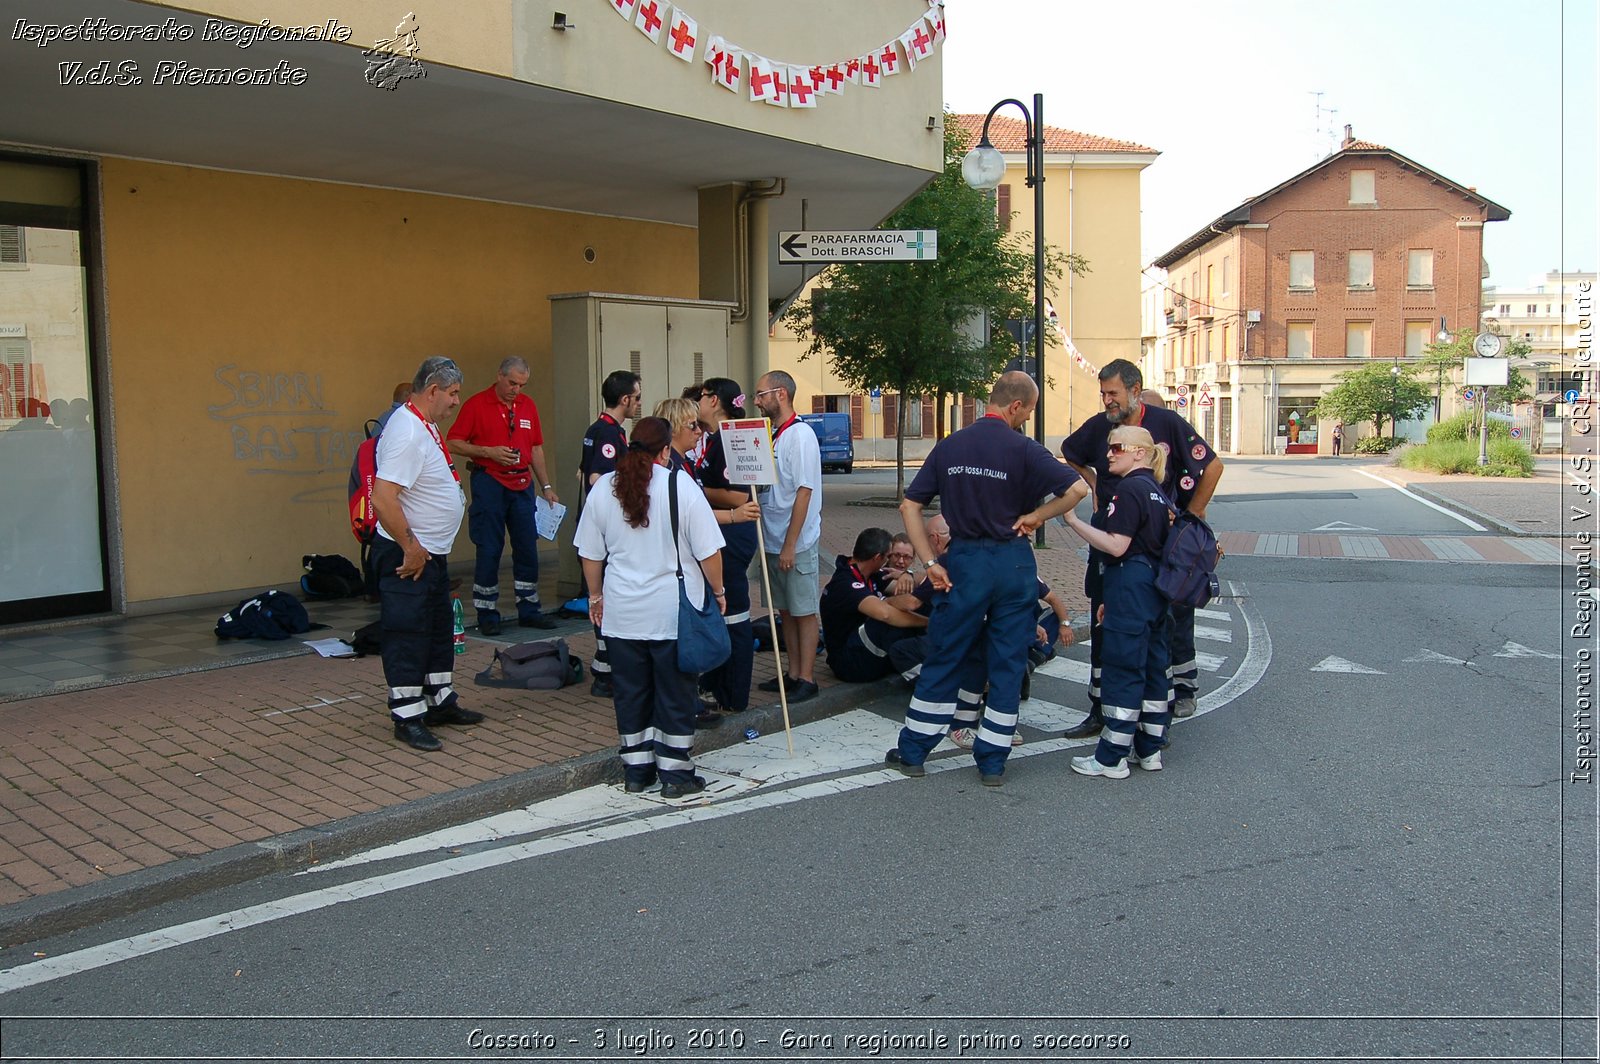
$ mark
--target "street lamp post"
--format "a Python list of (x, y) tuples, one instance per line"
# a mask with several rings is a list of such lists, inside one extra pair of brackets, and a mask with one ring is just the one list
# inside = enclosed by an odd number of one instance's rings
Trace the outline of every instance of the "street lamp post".
[[(988, 133), (991, 120), (1000, 108), (1011, 104), (1022, 112), (1025, 128), (1025, 168), (1026, 184), (1033, 192), (1034, 214), (1034, 318), (1033, 322), (1034, 372), (1038, 395), (1034, 418), (1034, 439), (1042, 445), (1044, 440), (1045, 381), (1044, 342), (1044, 279), (1045, 275), (1044, 196), (1044, 128), (1042, 120), (1042, 94), (1035, 93), (1031, 112), (1020, 100), (1008, 98), (994, 105), (985, 117), (978, 144), (962, 160), (963, 177), (972, 188), (990, 191), (998, 187), (1005, 173), (1005, 159), (989, 140)], [(1044, 530), (1042, 526), (1036, 533), (1036, 544), (1044, 547)]]
[(1392, 387), (1391, 414), (1391, 432), (1392, 438), (1398, 439), (1398, 379), (1401, 371), (1398, 365), (1398, 356), (1395, 356), (1391, 369)]

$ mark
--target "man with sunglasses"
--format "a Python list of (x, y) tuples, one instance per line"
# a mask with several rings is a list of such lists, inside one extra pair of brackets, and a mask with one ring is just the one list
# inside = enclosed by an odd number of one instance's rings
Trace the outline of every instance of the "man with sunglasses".
[[(1173, 410), (1144, 403), (1141, 371), (1129, 361), (1118, 358), (1105, 366), (1098, 375), (1104, 411), (1089, 418), (1060, 445), (1065, 461), (1093, 484), (1097, 510), (1103, 508), (1113, 495), (1120, 478), (1110, 472), (1110, 433), (1120, 425), (1143, 427), (1167, 454), (1166, 474), (1160, 488), (1173, 505), (1203, 518), (1223, 471), (1223, 462), (1187, 420)], [(1198, 680), (1193, 608), (1172, 604), (1168, 627), (1174, 717), (1186, 717), (1194, 714)], [(1086, 719), (1063, 734), (1070, 739), (1098, 736), (1103, 726), (1100, 695), (1102, 638), (1097, 618), (1103, 601), (1098, 552), (1091, 550), (1084, 588), (1090, 600), (1091, 646), (1090, 710)]]
[(512, 546), (514, 591), (519, 625), (526, 628), (553, 629), (557, 623), (543, 614), (539, 596), (535, 495), (540, 495), (553, 505), (560, 500), (546, 473), (539, 416), (535, 403), (522, 392), (529, 378), (529, 366), (522, 358), (513, 356), (501, 362), (494, 384), (464, 401), (446, 439), (450, 453), (469, 460), (472, 499), (469, 511), (469, 535), (477, 550), (472, 597), (480, 632), (489, 637), (500, 633), (502, 618), (498, 608), (500, 564), (508, 530)]

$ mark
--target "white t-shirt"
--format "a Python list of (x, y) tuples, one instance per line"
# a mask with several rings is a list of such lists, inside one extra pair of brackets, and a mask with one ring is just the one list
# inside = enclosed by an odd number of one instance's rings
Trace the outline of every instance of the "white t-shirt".
[[(421, 546), (432, 554), (444, 555), (450, 553), (465, 507), (463, 491), (447, 460), (436, 429), (405, 406), (390, 418), (379, 439), (377, 451), (377, 478), (399, 485), (401, 510)], [(386, 539), (397, 540), (380, 522), (378, 530)]]
[(797, 419), (779, 434), (774, 446), (776, 484), (761, 489), (760, 496), (765, 551), (775, 554), (781, 552), (786, 539), (798, 489), (804, 487), (812, 488), (807, 511), (796, 546), (796, 551), (804, 551), (815, 545), (820, 538), (822, 497), (822, 473), (819, 444), (812, 427)]
[[(667, 468), (655, 465), (649, 489), (648, 526), (631, 528), (613, 491), (615, 472), (600, 476), (587, 497), (573, 540), (581, 558), (605, 561), (601, 630), (604, 637), (643, 640), (677, 639), (677, 564), (672, 547)], [(712, 510), (698, 485), (688, 475), (676, 472), (679, 514), (678, 553), (690, 602), (705, 602), (706, 587), (699, 561), (716, 553), (725, 544)]]

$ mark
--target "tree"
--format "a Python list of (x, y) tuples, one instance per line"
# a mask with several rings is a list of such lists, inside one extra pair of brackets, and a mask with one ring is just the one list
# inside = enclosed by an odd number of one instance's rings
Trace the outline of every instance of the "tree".
[[(1456, 371), (1462, 367), (1464, 359), (1478, 357), (1474, 350), (1475, 333), (1460, 329), (1449, 342), (1437, 342), (1427, 345), (1418, 364), (1422, 377), (1434, 383), (1435, 421), (1439, 421), (1442, 411), (1442, 394), (1446, 378), (1454, 381)], [(1509, 410), (1513, 405), (1531, 400), (1531, 384), (1524, 375), (1513, 367), (1508, 369), (1508, 385), (1495, 387), (1491, 393), (1491, 410)], [(1503, 337), (1504, 343), (1500, 357), (1515, 360), (1524, 358), (1531, 353), (1531, 345), (1517, 337)]]
[(1317, 415), (1347, 422), (1372, 421), (1375, 435), (1382, 437), (1382, 422), (1389, 418), (1393, 430), (1395, 418), (1409, 419), (1426, 411), (1431, 402), (1425, 387), (1407, 367), (1395, 374), (1395, 364), (1376, 362), (1339, 374), (1339, 383), (1319, 400), (1315, 408)]
[[(970, 188), (961, 177), (960, 156), (967, 149), (958, 123), (946, 116), (943, 172), (883, 223), (881, 228), (937, 230), (938, 259), (919, 262), (838, 264), (826, 270), (808, 298), (795, 303), (783, 316), (784, 324), (811, 342), (800, 357), (831, 357), (836, 375), (857, 393), (880, 387), (900, 394), (896, 422), (897, 494), (904, 491), (904, 432), (909, 396), (984, 392), (1016, 350), (1011, 336), (996, 327), (988, 337), (974, 337), (971, 323), (986, 314), (990, 322), (1032, 316), (1033, 243), (997, 227), (994, 201), (987, 193)], [(1059, 277), (1063, 269), (1088, 272), (1082, 257), (1047, 252), (1046, 278)]]

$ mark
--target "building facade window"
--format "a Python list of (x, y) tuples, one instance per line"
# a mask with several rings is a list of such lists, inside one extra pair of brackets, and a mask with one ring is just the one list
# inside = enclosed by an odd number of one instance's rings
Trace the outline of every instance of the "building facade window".
[(1372, 357), (1373, 329), (1373, 322), (1348, 322), (1346, 326), (1346, 358), (1368, 358)]
[(1526, 304), (1526, 315), (1531, 317), (1537, 315), (1537, 304)]
[(1222, 260), (1221, 275), (1221, 295), (1225, 297), (1231, 294), (1231, 257), (1225, 255)]
[(1407, 258), (1407, 288), (1431, 288), (1433, 284), (1433, 249), (1410, 249)]
[(1299, 396), (1295, 397), (1281, 397), (1278, 402), (1276, 429), (1279, 440), (1292, 452), (1314, 452), (1318, 441), (1318, 423), (1314, 411), (1317, 401), (1317, 396)]
[(1375, 170), (1367, 169), (1355, 169), (1350, 172), (1350, 204), (1376, 204), (1375, 185)]
[(1417, 358), (1422, 356), (1431, 340), (1432, 321), (1407, 321), (1405, 325), (1405, 358)]
[(1314, 290), (1314, 253), (1310, 251), (1290, 251), (1289, 256), (1289, 289), (1294, 290)]
[(1498, 310), (1499, 316), (1505, 317), (1511, 315), (1511, 306), (1508, 304), (1500, 304)]
[(1348, 287), (1354, 289), (1371, 289), (1373, 285), (1373, 250), (1351, 250), (1348, 254)]
[(1288, 357), (1292, 359), (1308, 359), (1313, 357), (1313, 322), (1288, 322), (1287, 326), (1288, 348)]

